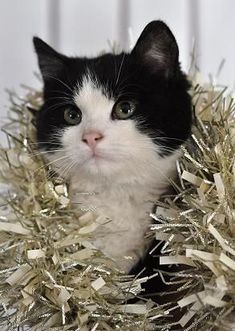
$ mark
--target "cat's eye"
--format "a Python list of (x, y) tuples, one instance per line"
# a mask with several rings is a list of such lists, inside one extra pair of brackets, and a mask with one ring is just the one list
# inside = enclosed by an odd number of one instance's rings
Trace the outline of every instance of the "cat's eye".
[(76, 125), (80, 123), (82, 118), (82, 115), (80, 110), (78, 109), (72, 108), (68, 108), (64, 110), (64, 120), (65, 120), (67, 124), (72, 125)]
[(136, 109), (136, 103), (132, 101), (121, 101), (117, 103), (114, 106), (112, 114), (114, 118), (115, 119), (119, 119), (124, 120), (129, 118), (132, 116)]

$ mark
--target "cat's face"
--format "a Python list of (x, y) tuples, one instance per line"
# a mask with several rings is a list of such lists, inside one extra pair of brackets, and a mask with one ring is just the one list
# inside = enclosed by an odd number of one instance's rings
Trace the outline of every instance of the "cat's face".
[(186, 140), (190, 132), (191, 118), (191, 107), (190, 98), (187, 92), (188, 84), (180, 69), (178, 61), (178, 47), (172, 34), (165, 24), (158, 20), (149, 24), (142, 33), (133, 50), (130, 54), (124, 53), (117, 55), (107, 54), (94, 58), (70, 58), (56, 52), (46, 44), (38, 38), (33, 38), (44, 82), (44, 103), (37, 119), (37, 133), (39, 148), (47, 152), (46, 157), (61, 176), (68, 177), (74, 176), (78, 173), (93, 180), (94, 176), (109, 178), (119, 177), (126, 181), (131, 180), (135, 182), (147, 172), (150, 176), (168, 166), (182, 143)]

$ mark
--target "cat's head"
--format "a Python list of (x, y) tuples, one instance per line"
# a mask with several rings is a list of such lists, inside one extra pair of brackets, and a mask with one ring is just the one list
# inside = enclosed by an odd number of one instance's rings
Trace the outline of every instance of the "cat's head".
[(52, 164), (59, 174), (67, 178), (79, 174), (92, 180), (96, 177), (111, 178), (122, 178), (123, 182), (130, 180), (138, 182), (139, 178), (145, 174), (152, 175), (169, 167), (181, 144), (185, 142), (190, 132), (191, 120), (191, 102), (188, 93), (189, 84), (181, 71), (178, 58), (178, 48), (175, 38), (167, 26), (162, 21), (153, 21), (145, 27), (134, 48), (130, 53), (123, 53), (116, 55), (108, 53), (94, 58), (78, 57), (67, 57), (57, 52), (38, 38), (34, 37), (34, 43), (44, 84), (44, 102), (37, 119), (37, 136), (39, 148), (45, 151), (46, 157)]

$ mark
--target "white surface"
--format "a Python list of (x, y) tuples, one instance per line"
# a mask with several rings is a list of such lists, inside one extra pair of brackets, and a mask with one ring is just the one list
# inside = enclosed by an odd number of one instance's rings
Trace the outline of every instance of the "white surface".
[(234, 39), (235, 23), (234, 17), (235, 9), (235, 0), (198, 0), (199, 8), (198, 27), (199, 33), (198, 63), (203, 73), (208, 76), (212, 72), (215, 76), (222, 60), (225, 59), (225, 63), (220, 75), (217, 80), (220, 83), (227, 84), (232, 88), (235, 82), (235, 37)]
[[(36, 69), (36, 59), (34, 55), (32, 44), (32, 36), (36, 34), (42, 34), (42, 9), (43, 1), (19, 0), (4, 0), (0, 2), (0, 82), (0, 126), (6, 115), (8, 97), (5, 91), (6, 88), (19, 90), (20, 83), (36, 86), (38, 83), (33, 74)], [(0, 137), (2, 140), (2, 134)]]
[(89, 55), (93, 56), (97, 55), (97, 52), (107, 49), (108, 40), (118, 40), (118, 20), (117, 18), (119, 3), (118, 1), (97, 0), (70, 0), (68, 1), (61, 1), (60, 10), (61, 15), (60, 18), (60, 42), (59, 49), (69, 55)]

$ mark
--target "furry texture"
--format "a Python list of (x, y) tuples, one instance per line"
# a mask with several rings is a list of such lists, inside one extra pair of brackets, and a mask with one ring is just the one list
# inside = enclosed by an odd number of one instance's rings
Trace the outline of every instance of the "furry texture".
[[(179, 147), (187, 138), (190, 132), (191, 120), (191, 101), (187, 91), (189, 84), (180, 69), (177, 44), (174, 37), (168, 27), (160, 21), (155, 21), (146, 26), (131, 54), (123, 53), (117, 55), (107, 54), (94, 58), (70, 58), (60, 54), (55, 51), (38, 38), (33, 38), (44, 82), (44, 103), (37, 119), (37, 131), (39, 148), (45, 151), (45, 156), (56, 171), (70, 182), (70, 194), (75, 204), (84, 209), (92, 205), (97, 221), (93, 243), (96, 247), (112, 258), (122, 270), (128, 272), (138, 261), (143, 254), (148, 244), (144, 238), (150, 222), (149, 215), (156, 199), (166, 190), (169, 184), (169, 179), (174, 173), (175, 162), (179, 155)], [(125, 120), (116, 117), (115, 112), (121, 102), (134, 104), (134, 112)], [(67, 109), (77, 112), (80, 117), (79, 123), (71, 126), (65, 119), (65, 113)], [(93, 148), (83, 139), (85, 135), (95, 132), (100, 137)], [(85, 195), (81, 192), (94, 192), (94, 195)]]

